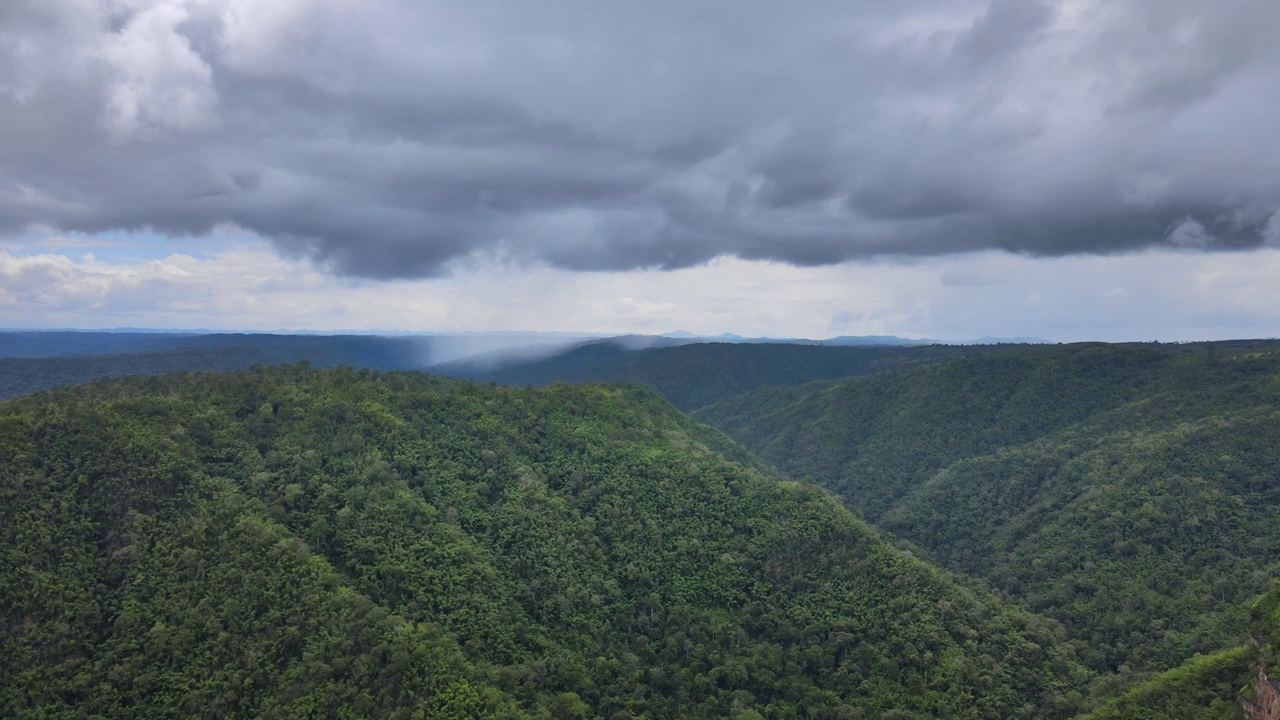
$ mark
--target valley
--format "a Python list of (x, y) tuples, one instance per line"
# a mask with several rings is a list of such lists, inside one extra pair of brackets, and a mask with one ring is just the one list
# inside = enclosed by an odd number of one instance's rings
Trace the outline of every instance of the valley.
[(519, 388), (408, 372), (292, 365), (108, 380), (30, 395), (0, 404), (0, 607), (4, 607), (0, 709), (14, 717), (197, 715), (286, 718), (331, 713), (389, 717), (816, 718), (1243, 718), (1260, 669), (1274, 666), (1280, 548), (1279, 357), (1266, 342), (1206, 347), (1135, 345), (857, 347), (692, 344), (628, 351), (586, 345), (500, 369)]

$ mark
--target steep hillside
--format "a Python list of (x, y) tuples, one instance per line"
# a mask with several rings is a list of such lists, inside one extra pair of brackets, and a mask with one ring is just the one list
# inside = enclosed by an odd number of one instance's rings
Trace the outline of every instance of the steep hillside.
[[(1268, 678), (1268, 672), (1275, 676), (1280, 647), (1280, 585), (1254, 605), (1250, 640), (1238, 647), (1207, 656), (1198, 656), (1182, 666), (1169, 671), (1125, 693), (1085, 716), (1080, 720), (1275, 720), (1280, 717), (1280, 685)], [(1249, 679), (1242, 686), (1242, 678)]]
[(949, 463), (1029, 441), (1139, 398), (1145, 388), (1187, 360), (1158, 348), (1136, 348), (1091, 344), (1078, 346), (1018, 347), (985, 352), (977, 356), (829, 384), (816, 383), (798, 387), (777, 387), (733, 398), (697, 412), (696, 416), (721, 428), (763, 457), (791, 474), (811, 476), (844, 496), (868, 518), (876, 519), (906, 493)]
[[(943, 564), (988, 579), (995, 587), (1023, 598), (1031, 608), (1086, 631), (1094, 660), (1104, 668), (1171, 667), (1192, 654), (1213, 652), (1240, 635), (1244, 617), (1242, 604), (1280, 575), (1280, 409), (1272, 405), (1236, 408), (1196, 419), (1171, 420), (1169, 427), (1142, 429), (1139, 419), (1108, 417), (1025, 446), (955, 463), (910, 494), (880, 519), (882, 526), (923, 545)], [(1126, 416), (1138, 408), (1112, 414)]]
[(831, 384), (767, 390), (713, 406), (698, 413), (789, 474), (809, 477), (835, 491), (883, 527), (921, 547), (944, 566), (982, 578), (1037, 611), (1059, 620), (1088, 646), (1083, 658), (1102, 673), (1170, 668), (1196, 652), (1207, 653), (1236, 644), (1245, 631), (1245, 604), (1280, 574), (1280, 358), (1268, 354), (1215, 357), (1146, 347), (1085, 346), (1008, 350), (934, 366)]
[(742, 451), (642, 389), (593, 386), (514, 390), (418, 376), (291, 367), (234, 374), (152, 377), (62, 390), (0, 404), (0, 715), (8, 717), (123, 716), (286, 717), (333, 716), (530, 717), (1006, 718), (1069, 717), (1088, 678), (1055, 626), (957, 582), (896, 550), (821, 490), (774, 478), (724, 456)]

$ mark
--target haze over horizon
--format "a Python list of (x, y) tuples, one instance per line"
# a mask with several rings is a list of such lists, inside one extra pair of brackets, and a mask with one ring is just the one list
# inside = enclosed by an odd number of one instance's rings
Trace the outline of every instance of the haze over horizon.
[(1280, 152), (1271, 130), (1280, 110), (1279, 4), (1262, 0), (1230, 0), (1210, 6), (1188, 0), (1000, 0), (845, 3), (538, 3), (291, 0), (264, 5), (243, 0), (11, 0), (0, 7), (0, 328), (138, 327), (237, 330), (540, 331), (809, 337), (884, 335), (945, 340), (1032, 336), (1052, 340), (1199, 340), (1280, 336)]

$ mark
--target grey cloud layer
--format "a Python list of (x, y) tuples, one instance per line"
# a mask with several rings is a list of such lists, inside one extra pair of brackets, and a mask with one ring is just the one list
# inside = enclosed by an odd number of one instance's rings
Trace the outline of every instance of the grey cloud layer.
[(805, 2), (548, 0), (544, 2), (349, 0), (9, 0), (0, 6), (0, 232), (20, 232), (34, 224), (70, 231), (142, 230), (196, 236), (227, 223), (261, 234), (288, 255), (309, 257), (338, 273), (376, 277), (426, 277), (474, 254), (585, 270), (688, 266), (724, 254), (813, 266), (878, 255), (931, 255), (994, 248), (1039, 255), (1116, 252), (1154, 245), (1233, 250), (1280, 240), (1280, 153), (1272, 132), (1280, 117), (1280, 5), (1272, 0), (1158, 0)]

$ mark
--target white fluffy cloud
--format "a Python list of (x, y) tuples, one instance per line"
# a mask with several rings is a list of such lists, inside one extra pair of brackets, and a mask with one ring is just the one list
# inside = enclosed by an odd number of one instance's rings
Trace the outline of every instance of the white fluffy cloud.
[(148, 326), (169, 328), (459, 331), (506, 330), (661, 333), (679, 329), (710, 334), (728, 331), (750, 336), (827, 337), (844, 334), (896, 334), (949, 340), (1036, 335), (1050, 340), (1179, 340), (1278, 335), (1280, 299), (1272, 289), (1280, 266), (1280, 249), (1209, 255), (1183, 251), (1159, 251), (1113, 257), (1036, 259), (991, 252), (909, 263), (850, 264), (807, 269), (774, 262), (724, 258), (699, 267), (671, 271), (573, 272), (549, 267), (493, 266), (459, 268), (446, 279), (385, 282), (337, 278), (320, 272), (304, 260), (283, 259), (264, 241), (241, 236), (206, 246), (192, 240), (182, 252), (152, 259), (111, 258), (130, 248), (101, 244), (97, 254), (83, 254), (85, 239), (56, 236), (0, 247), (0, 327), (97, 327)]
[(130, 139), (139, 134), (203, 128), (212, 123), (215, 116), (216, 93), (212, 85), (212, 69), (192, 48), (189, 38), (180, 32), (179, 26), (191, 19), (187, 8), (176, 4), (156, 4), (131, 15), (120, 30), (109, 35), (102, 44), (101, 57), (109, 67), (111, 77), (104, 120), (110, 135), (116, 142)]

